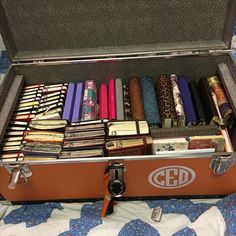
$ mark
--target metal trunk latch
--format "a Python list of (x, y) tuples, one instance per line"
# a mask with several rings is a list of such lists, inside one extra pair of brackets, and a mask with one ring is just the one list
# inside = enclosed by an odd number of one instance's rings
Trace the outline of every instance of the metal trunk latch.
[(230, 167), (232, 167), (234, 165), (236, 158), (236, 153), (232, 153), (231, 155), (227, 156), (216, 155), (212, 155), (209, 166), (213, 171), (214, 174), (217, 175), (222, 175), (228, 171)]
[(108, 170), (110, 178), (109, 179), (108, 189), (110, 193), (113, 197), (119, 197), (125, 192), (126, 188), (126, 186), (124, 180), (124, 172), (125, 170), (123, 164), (119, 163), (113, 163), (109, 165), (107, 170)]
[(32, 172), (29, 167), (28, 164), (6, 164), (8, 165), (4, 165), (7, 170), (9, 174), (9, 179), (8, 188), (11, 189), (15, 189), (17, 184), (19, 183), (23, 183), (25, 184), (28, 182), (27, 177), (28, 179), (31, 175), (32, 177)]

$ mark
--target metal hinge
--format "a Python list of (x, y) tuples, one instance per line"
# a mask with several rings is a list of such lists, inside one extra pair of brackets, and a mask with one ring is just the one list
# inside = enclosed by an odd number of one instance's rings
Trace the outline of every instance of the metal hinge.
[(25, 184), (28, 182), (27, 177), (28, 179), (31, 175), (32, 177), (32, 172), (28, 165), (29, 164), (7, 164), (3, 166), (7, 169), (7, 170), (9, 174), (9, 179), (8, 188), (11, 189), (15, 189), (17, 184), (19, 183), (23, 183)]
[(27, 61), (13, 61), (11, 65), (11, 66), (24, 65), (29, 63), (32, 64), (38, 64), (46, 62), (43, 60), (29, 60), (31, 61), (25, 60)]
[(172, 57), (174, 55), (182, 56), (181, 55), (185, 56), (188, 55), (207, 55), (211, 53), (215, 53), (220, 54), (225, 53), (225, 52), (230, 50), (222, 49), (205, 49), (201, 50), (193, 50), (179, 51), (175, 51), (171, 53)]
[(217, 175), (222, 175), (226, 173), (229, 169), (231, 167), (234, 165), (236, 158), (236, 153), (232, 153), (231, 155), (227, 156), (216, 155), (212, 155), (209, 166), (213, 171), (214, 174)]
[(44, 62), (44, 60), (33, 60), (34, 65), (35, 64), (39, 64)]

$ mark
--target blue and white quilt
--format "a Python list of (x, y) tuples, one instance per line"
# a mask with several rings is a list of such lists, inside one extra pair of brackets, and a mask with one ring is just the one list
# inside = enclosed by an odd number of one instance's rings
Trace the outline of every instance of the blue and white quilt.
[[(0, 235), (3, 236), (45, 236), (49, 235), (72, 236), (114, 236), (167, 236), (171, 235), (178, 236), (211, 236), (236, 235), (236, 193), (222, 199), (200, 200), (184, 200), (180, 199), (143, 201), (122, 201), (116, 202), (113, 214), (104, 218), (100, 218), (100, 212), (102, 205), (102, 201), (86, 203), (52, 203), (11, 206), (4, 203), (6, 202), (0, 202)], [(151, 219), (152, 209), (157, 206), (161, 206), (163, 210), (162, 218), (160, 222), (155, 222)]]

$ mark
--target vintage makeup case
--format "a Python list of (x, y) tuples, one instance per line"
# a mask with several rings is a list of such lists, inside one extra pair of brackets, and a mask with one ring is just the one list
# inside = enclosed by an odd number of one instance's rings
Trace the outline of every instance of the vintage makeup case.
[[(124, 1), (103, 0), (99, 1), (51, 0), (32, 1), (24, 0), (0, 0), (0, 30), (12, 63), (0, 87), (0, 142), (2, 141), (15, 106), (23, 84), (28, 85), (43, 83), (51, 84), (81, 81), (91, 79), (97, 83), (106, 82), (109, 74), (126, 80), (133, 75), (141, 76), (147, 75), (157, 79), (162, 72), (169, 75), (174, 73), (188, 76), (192, 80), (198, 82), (200, 78), (216, 74), (220, 76), (234, 113), (236, 115), (236, 67), (229, 49), (236, 16), (236, 0), (197, 0)], [(13, 202), (27, 201), (79, 199), (95, 199), (104, 197), (104, 174), (107, 170), (110, 174), (109, 184), (112, 196), (126, 198), (215, 196), (226, 195), (236, 191), (236, 122), (228, 131), (227, 151), (210, 153), (206, 152), (187, 154), (176, 153), (158, 155), (118, 156), (46, 160), (14, 161), (0, 162), (0, 193), (2, 197)]]

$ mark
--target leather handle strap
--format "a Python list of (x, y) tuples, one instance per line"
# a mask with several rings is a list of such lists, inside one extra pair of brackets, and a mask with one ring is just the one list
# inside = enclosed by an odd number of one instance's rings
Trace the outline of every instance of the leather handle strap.
[(100, 214), (101, 217), (105, 217), (107, 215), (111, 214), (113, 211), (113, 204), (111, 195), (108, 189), (109, 179), (110, 175), (108, 171), (106, 171), (104, 175), (104, 197), (103, 204)]

